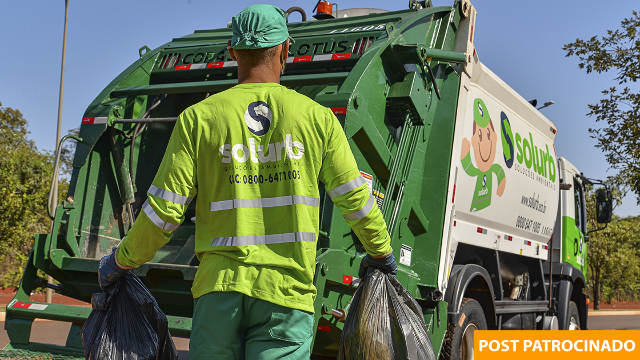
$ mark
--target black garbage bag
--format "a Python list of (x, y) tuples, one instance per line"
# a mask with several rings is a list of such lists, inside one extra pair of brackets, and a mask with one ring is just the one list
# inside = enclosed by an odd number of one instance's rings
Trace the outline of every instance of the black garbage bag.
[(126, 274), (102, 293), (94, 294), (92, 298), (92, 305), (93, 309), (83, 327), (82, 338), (86, 359), (95, 360), (175, 360), (179, 357), (168, 329), (167, 317), (158, 306), (154, 298), (136, 275), (129, 270)]
[(421, 307), (403, 286), (398, 281), (395, 276), (387, 275), (373, 267), (369, 267), (365, 277), (356, 290), (345, 323), (341, 337), (338, 359), (343, 360), (353, 360), (357, 359), (380, 360), (398, 359), (407, 360), (437, 360), (436, 356), (428, 334)]

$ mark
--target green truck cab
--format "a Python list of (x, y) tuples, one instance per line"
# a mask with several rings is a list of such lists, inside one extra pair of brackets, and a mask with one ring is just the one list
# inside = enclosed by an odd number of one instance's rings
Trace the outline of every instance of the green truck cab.
[[(552, 279), (552, 288), (555, 295), (550, 308), (557, 314), (558, 329), (571, 330), (588, 329), (588, 306), (586, 290), (588, 251), (588, 238), (586, 200), (586, 185), (593, 185), (592, 181), (584, 176), (577, 168), (566, 159), (559, 157), (558, 161), (560, 178), (560, 204), (553, 236), (553, 249), (551, 260), (545, 263), (545, 273), (547, 282)], [(612, 210), (611, 196), (608, 190), (600, 189), (597, 193), (596, 200), (597, 222), (606, 224), (611, 221)]]

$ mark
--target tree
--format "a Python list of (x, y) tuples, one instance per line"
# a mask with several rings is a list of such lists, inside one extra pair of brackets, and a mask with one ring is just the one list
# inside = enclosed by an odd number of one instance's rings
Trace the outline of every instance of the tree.
[(610, 288), (617, 289), (623, 288), (632, 281), (635, 282), (635, 271), (628, 270), (635, 270), (635, 253), (631, 251), (628, 242), (629, 237), (640, 229), (632, 224), (618, 221), (614, 221), (603, 231), (596, 233), (590, 238), (589, 249), (589, 259), (588, 264), (592, 276), (594, 300), (594, 309), (598, 311), (601, 299), (600, 295), (602, 288), (603, 282), (610, 286)]
[[(592, 285), (594, 297), (594, 309), (598, 311), (601, 300), (600, 295), (604, 287), (611, 291), (633, 289), (637, 287), (640, 274), (640, 259), (638, 249), (640, 242), (640, 224), (635, 218), (621, 219), (615, 215), (613, 221), (603, 230), (591, 233), (589, 237), (588, 258), (587, 262), (590, 274), (589, 279)], [(587, 186), (586, 202), (588, 229), (593, 230), (603, 227), (596, 220), (596, 195), (591, 186)], [(612, 190), (612, 196), (614, 203), (614, 208), (620, 205), (627, 188), (619, 176), (610, 178), (605, 182), (608, 188)]]
[(10, 107), (4, 108), (0, 102), (0, 262), (4, 264), (4, 268), (0, 276), (0, 286), (16, 286), (20, 281), (23, 269), (32, 247), (35, 233), (48, 233), (50, 221), (46, 210), (53, 165), (53, 157), (49, 154), (38, 150), (33, 140), (28, 140), (27, 122), (19, 111)]
[(604, 124), (600, 129), (589, 128), (590, 136), (598, 141), (596, 146), (603, 151), (611, 168), (617, 169), (627, 184), (631, 186), (636, 196), (638, 203), (640, 203), (640, 140), (640, 91), (629, 84), (636, 84), (640, 76), (640, 15), (634, 10), (631, 17), (623, 20), (621, 30), (607, 31), (607, 35), (601, 38), (594, 36), (590, 39), (585, 41), (580, 39), (563, 47), (566, 52), (566, 56), (577, 56), (580, 61), (578, 65), (580, 69), (585, 69), (588, 74), (594, 71), (598, 73), (607, 72), (611, 70), (616, 71), (617, 75), (614, 79), (619, 85), (626, 84), (622, 91), (613, 86), (601, 92), (606, 97), (595, 104), (588, 105), (590, 112), (586, 115), (595, 116), (597, 122)]
[(612, 253), (611, 262), (613, 264), (602, 281), (605, 298), (611, 299), (621, 290), (625, 292), (629, 290), (635, 291), (637, 288), (640, 271), (639, 265), (640, 259), (633, 245), (634, 240), (638, 237), (637, 232), (640, 228), (636, 221), (629, 221), (625, 219), (621, 219), (616, 224), (628, 230), (616, 250)]

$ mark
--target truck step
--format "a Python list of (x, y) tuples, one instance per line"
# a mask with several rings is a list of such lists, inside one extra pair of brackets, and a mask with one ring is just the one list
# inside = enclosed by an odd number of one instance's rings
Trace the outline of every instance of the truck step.
[(504, 300), (495, 302), (496, 308), (496, 314), (522, 313), (545, 312), (549, 310), (549, 301), (545, 300), (533, 301), (521, 301)]

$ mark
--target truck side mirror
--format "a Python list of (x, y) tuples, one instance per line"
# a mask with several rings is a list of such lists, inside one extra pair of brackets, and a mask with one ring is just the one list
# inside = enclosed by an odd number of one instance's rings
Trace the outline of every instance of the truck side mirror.
[(611, 190), (599, 189), (596, 193), (596, 215), (598, 223), (607, 223), (611, 222), (612, 212), (613, 208), (611, 194)]

